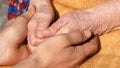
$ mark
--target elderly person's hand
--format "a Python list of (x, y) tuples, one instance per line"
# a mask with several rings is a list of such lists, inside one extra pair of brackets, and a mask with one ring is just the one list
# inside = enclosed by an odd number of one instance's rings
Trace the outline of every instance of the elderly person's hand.
[[(37, 46), (37, 47), (33, 52), (31, 56), (25, 60), (14, 66), (13, 68), (74, 68), (79, 67), (80, 64), (90, 56), (96, 53), (99, 49), (99, 41), (98, 37), (95, 37), (90, 40), (88, 42), (88, 38), (89, 40), (91, 36), (91, 32), (87, 30), (83, 31), (85, 32), (76, 31), (69, 33), (67, 33), (51, 37), (52, 38), (49, 38)], [(83, 42), (87, 41), (86, 43)]]
[(35, 8), (33, 7), (31, 7), (30, 10), (29, 10), (24, 14), (16, 18), (9, 20), (4, 27), (0, 34), (0, 65), (10, 65), (18, 63), (18, 62), (23, 60), (24, 59), (29, 56), (30, 52), (27, 47), (26, 40), (25, 40), (27, 36), (27, 26), (28, 22), (32, 16), (33, 16), (35, 12)]
[(40, 38), (42, 34), (44, 39), (44, 36), (46, 38), (50, 36), (57, 35), (63, 33), (68, 33), (73, 31), (77, 29), (82, 31), (87, 29), (92, 31), (94, 33), (98, 32), (93, 30), (99, 29), (97, 28), (100, 26), (98, 22), (97, 24), (95, 21), (97, 19), (93, 18), (93, 17), (92, 13), (85, 11), (75, 11), (64, 15), (61, 17), (54, 23), (46, 30), (42, 32), (40, 32), (37, 34), (37, 38), (38, 36)]
[(73, 31), (77, 29), (82, 30), (88, 29), (94, 33), (96, 36), (96, 34), (100, 35), (104, 33), (106, 33), (110, 31), (120, 29), (120, 7), (119, 9), (120, 5), (120, 1), (118, 0), (111, 0), (107, 2), (96, 7), (85, 10), (79, 11), (81, 10), (76, 11), (66, 14), (59, 19), (51, 26), (45, 31), (41, 32), (40, 31), (37, 35), (38, 38), (40, 35), (40, 39), (43, 34), (43, 39), (45, 36), (45, 38), (50, 36), (59, 34), (63, 33), (67, 33)]
[(48, 28), (48, 27), (52, 21), (54, 17), (54, 11), (51, 4), (50, 0), (30, 0), (30, 6), (29, 7), (33, 6), (32, 5), (36, 6), (36, 13), (35, 14), (30, 21), (28, 25), (28, 42), (30, 50), (33, 51), (33, 50), (35, 46), (36, 44), (37, 46), (37, 42), (41, 42), (43, 40), (38, 39), (36, 36), (37, 32), (40, 32)]

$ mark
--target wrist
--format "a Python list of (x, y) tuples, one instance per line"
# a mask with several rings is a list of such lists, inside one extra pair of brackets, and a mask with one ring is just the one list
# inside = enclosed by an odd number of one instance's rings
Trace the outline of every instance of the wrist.
[(120, 28), (119, 24), (120, 25), (119, 21), (120, 23), (120, 7), (119, 9), (120, 5), (119, 2), (120, 4), (120, 2), (116, 0), (117, 1), (112, 0), (108, 2), (100, 5), (96, 7), (86, 10), (87, 11), (92, 13), (91, 18), (93, 18), (91, 19), (95, 21), (93, 22), (97, 25), (94, 26), (97, 26), (97, 29), (92, 30), (96, 32), (96, 34), (102, 35), (101, 34), (109, 32), (113, 30), (119, 29)]
[(19, 63), (12, 67), (13, 68), (45, 68), (43, 67), (42, 67), (40, 63), (38, 62), (40, 61), (35, 58), (31, 56), (29, 57), (25, 60)]

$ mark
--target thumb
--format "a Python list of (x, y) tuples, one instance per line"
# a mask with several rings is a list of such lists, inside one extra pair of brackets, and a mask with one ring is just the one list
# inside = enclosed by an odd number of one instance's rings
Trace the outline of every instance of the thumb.
[[(66, 33), (54, 36), (46, 40), (45, 42), (48, 42), (44, 44), (46, 45), (50, 45), (52, 43), (55, 45), (53, 46), (62, 47), (66, 47), (64, 48), (72, 46), (79, 44), (81, 44), (87, 40), (92, 36), (92, 33), (88, 30), (86, 30), (82, 32), (78, 30), (76, 30), (76, 31), (68, 33)], [(54, 44), (55, 41), (57, 44)]]
[[(35, 12), (35, 8), (33, 5), (33, 7), (22, 15), (17, 17), (11, 24), (11, 25), (8, 26), (10, 27), (5, 28), (3, 33), (5, 33), (3, 35), (10, 41), (8, 42), (12, 42), (10, 43), (15, 44), (23, 42), (26, 37), (27, 33), (27, 24), (28, 22), (34, 14)], [(12, 40), (11, 41), (11, 39), (12, 39)]]
[(19, 16), (18, 16), (14, 22), (15, 23), (23, 23), (27, 24), (28, 22), (32, 17), (35, 13), (36, 9), (35, 6), (32, 6), (28, 11), (23, 14)]

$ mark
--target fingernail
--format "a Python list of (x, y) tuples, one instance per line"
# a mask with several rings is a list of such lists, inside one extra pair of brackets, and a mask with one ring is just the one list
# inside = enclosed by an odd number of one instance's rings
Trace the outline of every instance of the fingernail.
[(35, 5), (31, 6), (31, 8), (27, 11), (33, 15), (36, 11), (36, 7), (34, 6)]
[(90, 38), (92, 34), (91, 33), (89, 30), (85, 30), (84, 33), (86, 37), (86, 38)]

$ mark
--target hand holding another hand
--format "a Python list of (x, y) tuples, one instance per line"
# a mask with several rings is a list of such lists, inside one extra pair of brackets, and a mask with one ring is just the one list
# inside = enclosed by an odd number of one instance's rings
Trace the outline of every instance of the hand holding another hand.
[[(71, 33), (66, 33), (58, 35), (52, 37), (47, 39), (38, 45), (36, 49), (35, 49), (30, 57), (23, 61), (13, 67), (14, 68), (39, 68), (37, 67), (42, 68), (75, 68), (80, 66), (80, 64), (82, 64), (87, 58), (88, 57), (96, 53), (99, 49), (99, 40), (97, 36), (93, 38), (89, 41), (88, 40), (91, 36), (92, 35), (90, 31), (87, 30), (83, 32), (81, 32), (78, 30), (79, 31), (69, 32)], [(81, 44), (84, 42), (85, 42), (87, 43)], [(87, 40), (88, 42), (86, 42)]]
[(32, 18), (28, 24), (28, 43), (29, 45), (28, 46), (32, 52), (35, 48), (37, 44), (38, 45), (42, 40), (43, 39), (39, 39), (36, 35), (37, 33), (42, 31), (48, 28), (48, 27), (54, 18), (54, 11), (52, 6), (50, 0), (31, 0), (30, 2), (30, 6), (29, 6), (30, 8), (33, 4), (36, 8), (36, 12), (34, 16)]

